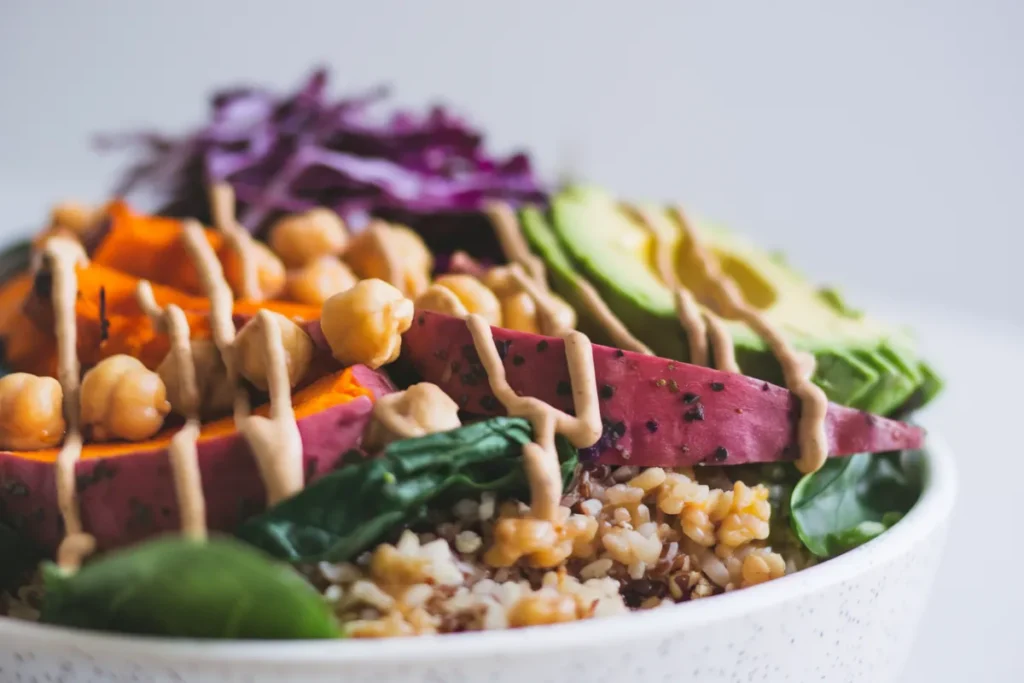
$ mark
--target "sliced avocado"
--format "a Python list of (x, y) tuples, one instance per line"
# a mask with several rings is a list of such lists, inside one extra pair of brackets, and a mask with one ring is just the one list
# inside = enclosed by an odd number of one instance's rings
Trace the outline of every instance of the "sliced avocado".
[[(766, 252), (731, 232), (697, 221), (703, 244), (718, 257), (722, 269), (736, 281), (748, 302), (759, 308), (800, 349), (815, 354), (817, 365), (814, 381), (836, 402), (884, 414), (925, 403), (937, 393), (942, 381), (918, 358), (913, 342), (904, 332), (884, 325), (848, 305), (835, 289), (818, 289), (777, 255)], [(603, 190), (576, 187), (565, 191), (553, 199), (549, 225), (541, 219), (542, 234), (537, 235), (527, 220), (523, 225), (532, 246), (549, 265), (555, 289), (572, 301), (558, 281), (571, 279), (572, 269), (587, 278), (632, 332), (661, 356), (687, 360), (686, 340), (677, 320), (672, 292), (662, 281), (655, 266), (653, 229), (673, 246), (677, 277), (701, 299), (707, 299), (707, 284), (690, 262), (680, 224), (666, 211), (657, 207), (648, 213), (656, 218), (649, 228)], [(742, 372), (777, 383), (781, 382), (781, 368), (765, 344), (743, 323), (728, 321)]]
[(581, 275), (587, 278), (613, 311), (633, 334), (643, 341), (659, 356), (678, 359), (686, 357), (686, 343), (676, 318), (672, 293), (664, 286), (652, 267), (650, 254), (651, 238), (647, 231), (633, 220), (606, 194), (574, 187), (556, 197), (552, 205), (552, 227), (562, 247)]
[(610, 342), (603, 330), (588, 317), (586, 307), (583, 303), (577, 288), (573, 283), (577, 275), (577, 269), (563, 249), (540, 208), (532, 207), (524, 207), (519, 214), (521, 228), (531, 250), (541, 257), (546, 264), (548, 278), (553, 289), (559, 295), (577, 312), (578, 320), (577, 327), (596, 342), (606, 344)]

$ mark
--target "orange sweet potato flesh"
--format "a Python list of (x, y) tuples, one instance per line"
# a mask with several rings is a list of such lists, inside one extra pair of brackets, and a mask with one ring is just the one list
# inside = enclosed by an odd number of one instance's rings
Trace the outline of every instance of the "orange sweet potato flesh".
[[(178, 504), (168, 454), (169, 440), (177, 428), (171, 428), (144, 442), (85, 445), (76, 470), (78, 500), (85, 529), (96, 537), (101, 549), (124, 545), (179, 528)], [(324, 377), (294, 394), (293, 403), (303, 445), (304, 465), (307, 481), (343, 465), (345, 453), (359, 445), (375, 399), (394, 389), (383, 375), (360, 365)], [(231, 417), (203, 425), (197, 449), (210, 530), (232, 532), (244, 518), (264, 508), (265, 490), (247, 442), (237, 431)], [(58, 449), (30, 452), (0, 452), (0, 507), (30, 540), (47, 549), (54, 549), (62, 535), (56, 495), (55, 465)], [(253, 412), (266, 415), (269, 407), (263, 406)]]
[(42, 375), (56, 375), (56, 346), (52, 335), (41, 328), (23, 312), (24, 301), (32, 292), (33, 277), (27, 272), (15, 276), (0, 286), (0, 343), (2, 347), (1, 362), (8, 369)]
[[(117, 270), (129, 275), (150, 280), (153, 284), (163, 284), (190, 294), (201, 295), (203, 290), (196, 268), (181, 239), (182, 225), (181, 220), (135, 213), (124, 201), (114, 201), (109, 207), (110, 225), (108, 231), (90, 258), (93, 263)], [(206, 236), (227, 272), (233, 265), (234, 254), (217, 231), (205, 230)]]
[[(88, 367), (111, 355), (126, 354), (138, 358), (149, 368), (156, 368), (169, 351), (169, 341), (166, 335), (158, 333), (137, 302), (136, 291), (140, 278), (97, 263), (92, 262), (77, 269), (79, 295), (76, 302), (79, 359), (83, 366)], [(209, 338), (209, 298), (190, 294), (165, 285), (153, 284), (154, 297), (159, 305), (176, 304), (182, 308), (190, 325), (192, 338)], [(319, 307), (275, 300), (261, 301), (237, 300), (232, 311), (237, 315), (250, 316), (264, 308), (280, 313), (298, 323), (309, 322), (320, 317)], [(53, 315), (49, 300), (30, 292), (24, 306), (26, 314), (43, 330), (53, 330)], [(104, 336), (102, 322), (105, 318), (107, 326)], [(12, 369), (24, 369), (11, 362)], [(104, 311), (101, 317), (101, 295)]]

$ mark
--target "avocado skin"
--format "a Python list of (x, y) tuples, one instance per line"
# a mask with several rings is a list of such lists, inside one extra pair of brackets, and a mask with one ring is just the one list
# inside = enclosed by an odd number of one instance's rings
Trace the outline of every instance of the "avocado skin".
[[(615, 224), (622, 221), (617, 204), (604, 192), (590, 188), (570, 188), (553, 199), (549, 215), (532, 208), (522, 212), (522, 226), (529, 245), (547, 264), (553, 288), (580, 312), (580, 328), (601, 342), (608, 343), (601, 330), (583, 315), (578, 291), (572, 283), (574, 274), (587, 278), (629, 329), (658, 355), (684, 361), (688, 359), (687, 341), (678, 323), (671, 294), (648, 265), (626, 249), (616, 248)], [(792, 271), (781, 257), (747, 248), (742, 255), (757, 266), (760, 259), (788, 272), (786, 286), (805, 289), (799, 294), (816, 308), (808, 317), (815, 320), (833, 315), (843, 330), (854, 326), (858, 333), (847, 338), (827, 334), (824, 324), (802, 335), (793, 335), (794, 345), (815, 355), (818, 365), (813, 379), (826, 393), (831, 401), (884, 415), (909, 412), (928, 404), (941, 390), (943, 382), (932, 367), (919, 358), (911, 340), (897, 330), (885, 328), (848, 305), (834, 289), (813, 290), (813, 285)], [(782, 369), (766, 345), (744, 325), (730, 321), (738, 363), (745, 374), (781, 385)], [(711, 231), (713, 241), (721, 231)]]

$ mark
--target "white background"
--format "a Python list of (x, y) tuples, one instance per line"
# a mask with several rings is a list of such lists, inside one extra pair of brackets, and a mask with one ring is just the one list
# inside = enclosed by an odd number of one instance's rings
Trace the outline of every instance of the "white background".
[(100, 199), (121, 159), (97, 157), (88, 144), (93, 133), (147, 125), (179, 131), (205, 114), (204, 93), (214, 86), (241, 80), (291, 89), (314, 62), (332, 65), (338, 88), (360, 88), (384, 81), (393, 83), (401, 102), (420, 104), (441, 95), (486, 127), (499, 150), (528, 145), (548, 175), (567, 169), (634, 197), (677, 198), (789, 254), (792, 262), (821, 280), (838, 283), (897, 318), (917, 325), (952, 385), (931, 418), (959, 451), (962, 479), (960, 506), (932, 605), (906, 681), (1021, 681), (1022, 552), (1020, 548), (1024, 454), (1009, 432), (1020, 425), (1017, 389), (1024, 381), (1024, 245), (1017, 201), (1024, 177), (1024, 4), (1013, 0), (694, 2), (533, 1), (501, 2), (283, 2), (0, 0), (0, 234), (22, 231), (42, 220), (47, 203), (63, 196)]

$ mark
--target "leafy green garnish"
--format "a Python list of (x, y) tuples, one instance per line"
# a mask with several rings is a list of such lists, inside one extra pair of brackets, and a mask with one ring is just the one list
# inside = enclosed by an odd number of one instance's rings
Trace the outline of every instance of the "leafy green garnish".
[(107, 555), (70, 576), (53, 564), (44, 565), (45, 595), (41, 620), (51, 624), (135, 634), (214, 639), (312, 639), (341, 637), (341, 632), (328, 604), (305, 579), (288, 566), (276, 564), (259, 552), (231, 538), (216, 538), (203, 543), (179, 537), (167, 537)]
[(794, 531), (810, 552), (819, 557), (832, 557), (868, 542), (892, 526), (913, 506), (920, 494), (920, 485), (905, 471), (898, 453), (884, 454), (860, 454), (849, 457), (829, 459), (819, 471), (803, 477), (795, 487), (790, 500), (791, 520)]
[[(492, 491), (502, 496), (523, 496), (529, 491), (522, 461), (522, 447), (532, 439), (531, 425), (522, 418), (497, 417), (445, 432), (391, 443), (379, 458), (349, 465), (324, 477), (297, 494), (242, 525), (239, 537), (275, 556), (292, 561), (346, 561), (387, 538), (394, 530), (422, 518), (427, 506), (440, 506), (482, 491)], [(575, 448), (559, 437), (558, 448), (565, 482), (571, 476), (577, 461)]]

